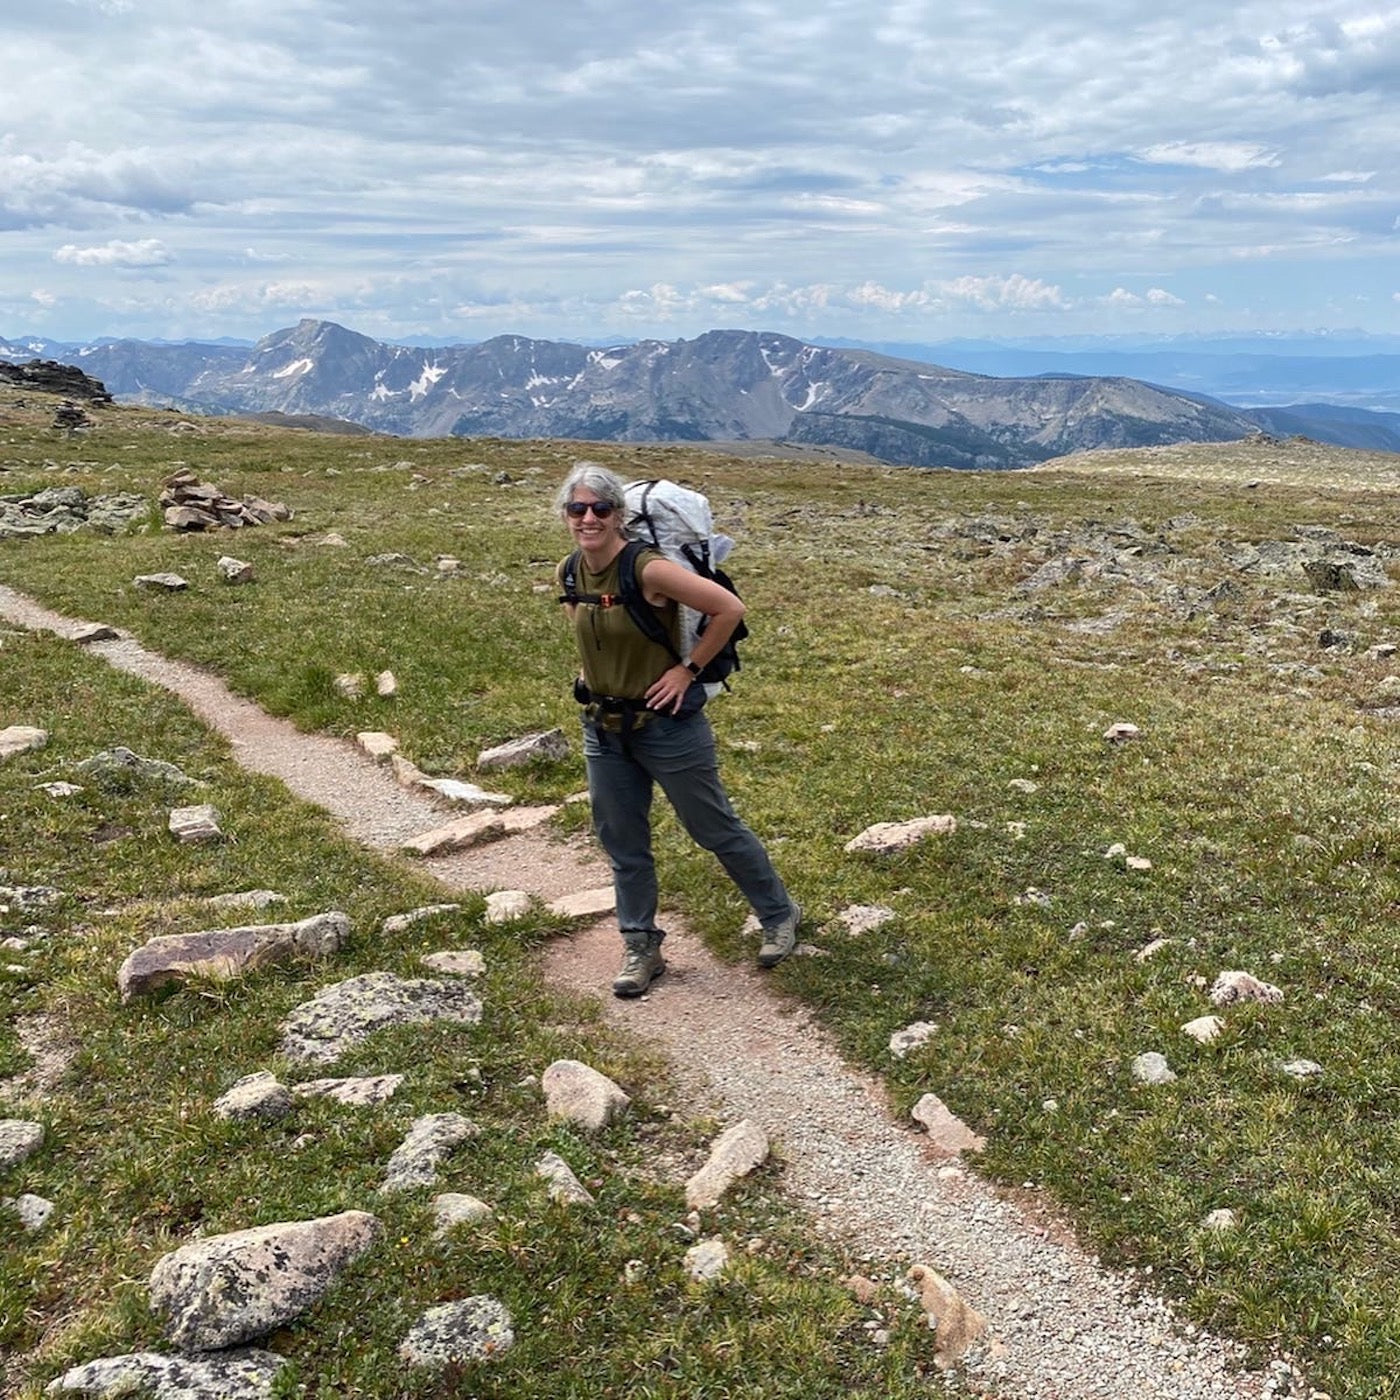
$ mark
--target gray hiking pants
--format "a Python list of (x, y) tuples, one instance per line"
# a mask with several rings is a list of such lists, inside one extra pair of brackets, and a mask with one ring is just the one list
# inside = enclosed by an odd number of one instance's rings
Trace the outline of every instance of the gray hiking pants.
[(610, 731), (585, 720), (582, 726), (594, 827), (612, 865), (619, 927), (623, 934), (656, 931), (658, 888), (652, 849), (650, 816), (654, 785), (660, 786), (690, 837), (716, 856), (766, 929), (786, 918), (792, 903), (761, 842), (736, 814), (720, 782), (713, 731), (703, 712), (683, 721), (660, 715), (628, 734)]

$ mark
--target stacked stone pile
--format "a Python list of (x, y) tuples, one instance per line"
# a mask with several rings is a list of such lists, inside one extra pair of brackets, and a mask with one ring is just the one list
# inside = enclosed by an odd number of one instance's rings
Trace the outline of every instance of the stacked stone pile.
[(285, 505), (249, 495), (235, 501), (216, 486), (203, 484), (191, 470), (182, 468), (166, 480), (160, 498), (166, 525), (173, 529), (184, 531), (199, 531), (216, 528), (238, 528), (290, 519), (291, 513)]

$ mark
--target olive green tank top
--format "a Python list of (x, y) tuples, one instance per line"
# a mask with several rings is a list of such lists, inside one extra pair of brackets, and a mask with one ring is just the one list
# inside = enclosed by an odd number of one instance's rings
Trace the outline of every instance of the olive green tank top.
[[(578, 565), (577, 590), (580, 594), (612, 595), (618, 599), (611, 605), (581, 603), (575, 606), (573, 624), (585, 683), (594, 694), (639, 700), (666, 669), (675, 664), (675, 658), (663, 647), (647, 638), (633, 623), (620, 599), (619, 556), (601, 573), (591, 573), (581, 552)], [(653, 610), (674, 641), (677, 637), (679, 609), (671, 600)], [(663, 557), (658, 551), (645, 550), (637, 558), (638, 573), (650, 562)], [(563, 561), (556, 572), (556, 585), (563, 587)]]

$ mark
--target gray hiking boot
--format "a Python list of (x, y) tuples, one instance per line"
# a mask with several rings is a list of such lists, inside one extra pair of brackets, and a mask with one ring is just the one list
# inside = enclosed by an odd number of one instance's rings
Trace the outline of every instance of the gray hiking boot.
[(624, 933), (624, 954), (621, 968), (612, 985), (614, 995), (623, 998), (637, 997), (644, 993), (652, 981), (665, 971), (665, 963), (660, 950), (664, 932), (655, 931), (647, 933)]
[(761, 967), (772, 968), (791, 955), (794, 949), (802, 915), (801, 907), (796, 901), (792, 901), (788, 915), (776, 925), (763, 931), (763, 941), (758, 954), (758, 962)]

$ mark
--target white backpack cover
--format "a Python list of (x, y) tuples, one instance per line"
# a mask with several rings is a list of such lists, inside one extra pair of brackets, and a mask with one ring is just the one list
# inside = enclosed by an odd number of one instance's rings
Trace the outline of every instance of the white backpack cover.
[[(713, 514), (707, 496), (666, 479), (642, 479), (626, 483), (626, 534), (707, 579), (715, 579), (717, 569), (735, 547), (732, 537), (714, 531)], [(701, 630), (704, 615), (682, 605), (681, 612), (681, 653), (687, 661)], [(717, 682), (706, 686), (711, 696), (724, 687)]]

